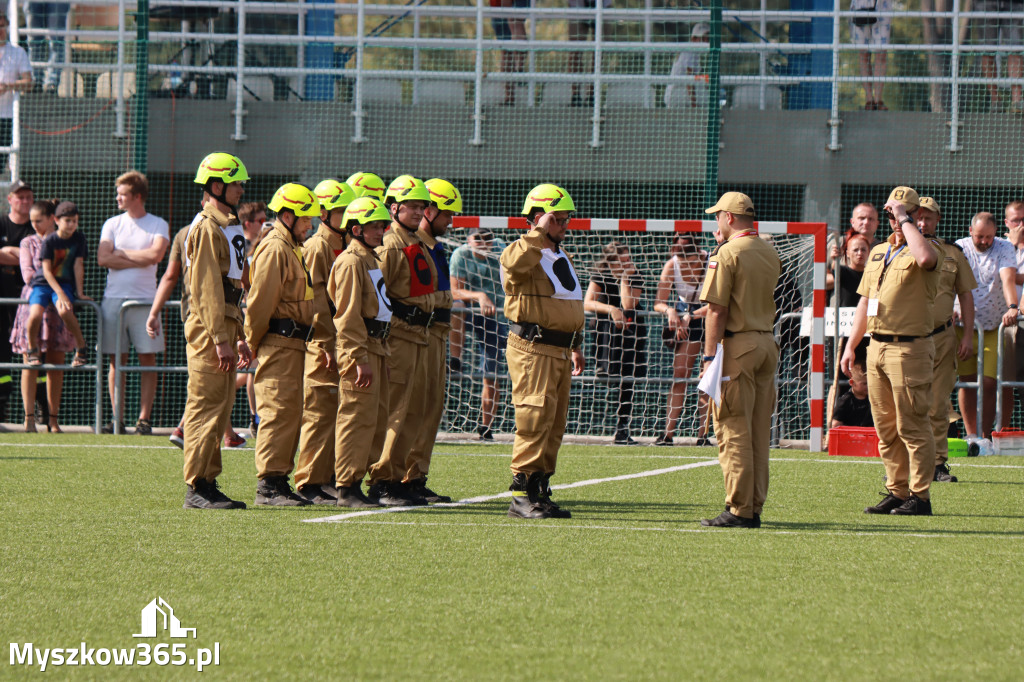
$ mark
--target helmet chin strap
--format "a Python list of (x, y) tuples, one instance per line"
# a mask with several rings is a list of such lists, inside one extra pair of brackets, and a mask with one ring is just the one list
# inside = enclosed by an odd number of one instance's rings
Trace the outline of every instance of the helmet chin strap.
[[(226, 206), (234, 213), (237, 211), (237, 205), (231, 204), (225, 199), (227, 183), (222, 180), (210, 180), (207, 184), (205, 190), (210, 196)], [(224, 189), (220, 195), (215, 194), (212, 189), (214, 181), (219, 182), (223, 185)]]
[(335, 208), (328, 211), (328, 217), (327, 221), (321, 220), (321, 223), (325, 225), (327, 228), (340, 237), (344, 238), (346, 231), (343, 229), (338, 229), (334, 228), (331, 224), (331, 219), (333, 216)]
[(400, 202), (396, 202), (395, 206), (395, 210), (392, 218), (394, 222), (410, 232), (417, 232), (418, 226), (414, 227), (410, 227), (401, 221), (398, 216), (400, 208), (398, 204)]

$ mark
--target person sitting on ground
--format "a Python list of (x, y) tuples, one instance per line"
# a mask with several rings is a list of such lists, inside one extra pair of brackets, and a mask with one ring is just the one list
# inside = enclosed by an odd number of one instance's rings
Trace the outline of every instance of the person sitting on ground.
[(867, 427), (873, 427), (874, 425), (868, 398), (867, 380), (865, 366), (860, 363), (855, 363), (852, 367), (849, 382), (850, 390), (842, 395), (838, 400), (832, 417), (831, 428), (842, 426)]

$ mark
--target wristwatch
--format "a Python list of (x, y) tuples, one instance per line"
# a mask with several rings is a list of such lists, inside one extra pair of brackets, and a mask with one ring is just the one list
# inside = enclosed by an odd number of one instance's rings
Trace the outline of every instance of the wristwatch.
[(911, 223), (913, 222), (910, 218), (905, 216), (905, 217), (899, 220), (900, 225), (905, 224)]
[(704, 355), (702, 358), (702, 362), (711, 361), (715, 359), (715, 355)]

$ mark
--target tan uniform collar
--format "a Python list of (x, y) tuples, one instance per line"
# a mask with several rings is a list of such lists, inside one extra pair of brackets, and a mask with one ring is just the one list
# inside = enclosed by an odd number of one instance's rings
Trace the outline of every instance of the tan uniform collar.
[(905, 239), (901, 242), (897, 241), (897, 238), (895, 232), (888, 237), (887, 241), (890, 245), (895, 246), (905, 245), (906, 241)]
[(345, 244), (341, 234), (336, 232), (325, 224), (322, 222), (317, 232), (334, 250), (342, 250), (345, 248)]
[(410, 231), (395, 221), (392, 221), (389, 229), (397, 234), (405, 244), (414, 244), (420, 242), (419, 233), (418, 231)]
[(238, 219), (233, 213), (225, 213), (219, 210), (213, 201), (209, 201), (201, 212), (204, 216), (211, 219), (222, 228), (231, 225), (238, 224)]
[(416, 233), (420, 239), (429, 249), (433, 250), (437, 242), (433, 235), (426, 229), (420, 227)]
[(274, 224), (274, 231), (279, 237), (285, 240), (288, 245), (294, 248), (299, 245), (295, 239), (291, 231), (280, 219), (275, 219)]
[(360, 241), (356, 239), (352, 239), (346, 250), (362, 258), (370, 256), (379, 261), (381, 259), (374, 250), (365, 245)]

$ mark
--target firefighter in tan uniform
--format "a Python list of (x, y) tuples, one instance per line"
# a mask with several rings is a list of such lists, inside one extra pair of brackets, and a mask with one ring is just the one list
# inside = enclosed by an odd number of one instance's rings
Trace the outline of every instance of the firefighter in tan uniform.
[(726, 192), (706, 213), (714, 215), (724, 241), (712, 252), (700, 297), (709, 307), (705, 323), (704, 370), (713, 361), (719, 344), (723, 352), (721, 403), (712, 402), (712, 411), (726, 493), (726, 508), (717, 518), (700, 520), (703, 526), (754, 528), (760, 527), (760, 517), (769, 487), (769, 453), (771, 420), (776, 400), (775, 378), (779, 349), (772, 334), (776, 310), (774, 294), (781, 271), (781, 262), (774, 248), (759, 237), (755, 227), (756, 212), (749, 196), (738, 192)]
[(185, 260), (191, 264), (187, 270), (187, 289), (191, 292), (188, 316), (184, 324), (188, 370), (188, 394), (183, 418), (184, 438), (184, 476), (187, 487), (184, 508), (246, 508), (244, 503), (230, 499), (219, 490), (216, 480), (221, 471), (221, 435), (230, 422), (230, 414), (234, 399), (235, 366), (246, 368), (252, 359), (241, 332), (242, 314), (239, 307), (242, 291), (240, 284), (244, 255), (240, 258), (224, 233), (225, 229), (238, 224), (234, 211), (244, 192), (242, 184), (249, 179), (245, 167), (237, 157), (219, 152), (208, 155), (201, 163), (195, 179), (210, 197), (187, 237), (185, 244)]
[(858, 292), (861, 296), (855, 315), (847, 347), (841, 360), (841, 369), (849, 377), (854, 351), (866, 331), (872, 335), (867, 356), (869, 398), (874, 422), (879, 439), (879, 450), (886, 469), (886, 492), (881, 502), (864, 510), (870, 514), (931, 515), (930, 489), (935, 467), (935, 442), (930, 419), (935, 350), (934, 338), (931, 334), (935, 327), (934, 305), (943, 256), (941, 247), (921, 234), (910, 215), (918, 209), (919, 197), (915, 190), (901, 186), (892, 191), (885, 207), (893, 233), (888, 240), (872, 249)]
[(506, 300), (504, 310), (509, 326), (506, 356), (511, 379), (516, 428), (511, 467), (513, 498), (507, 515), (520, 518), (569, 518), (572, 514), (552, 502), (549, 481), (555, 472), (558, 452), (566, 426), (571, 376), (580, 376), (584, 367), (582, 348), (584, 316), (582, 287), (571, 260), (561, 247), (575, 204), (566, 190), (553, 184), (541, 184), (528, 194), (522, 211), (531, 227), (528, 233), (505, 248), (500, 258)]
[(295, 481), (297, 492), (311, 501), (334, 504), (337, 498), (334, 482), (335, 450), (335, 424), (338, 407), (339, 378), (335, 358), (334, 304), (327, 294), (327, 282), (331, 268), (346, 246), (342, 224), (345, 208), (356, 198), (349, 185), (329, 178), (318, 184), (314, 190), (320, 204), (321, 223), (316, 233), (302, 245), (303, 256), (311, 278), (314, 296), (313, 338), (307, 345), (304, 366), (304, 384), (303, 407)]
[(392, 313), (380, 266), (380, 260), (374, 249), (380, 245), (391, 216), (380, 202), (369, 196), (353, 200), (345, 211), (343, 225), (350, 240), (348, 246), (335, 263), (328, 280), (328, 293), (335, 305), (336, 357), (340, 380), (337, 410), (335, 476), (337, 487), (337, 506), (355, 508), (380, 506), (363, 494), (361, 484), (371, 465), (379, 459), (387, 435), (389, 388), (386, 365), (388, 350), (387, 340)]
[(409, 175), (401, 175), (388, 186), (385, 202), (393, 221), (377, 251), (393, 311), (389, 342), (392, 351), (388, 359), (390, 413), (386, 439), (380, 459), (370, 468), (369, 498), (386, 506), (426, 505), (428, 501), (402, 482), (408, 470), (407, 458), (429, 414), (424, 394), (428, 378), (428, 348), (429, 328), (434, 319), (434, 298), (438, 277), (431, 255), (417, 231), (429, 201), (429, 193), (423, 182)]
[(356, 198), (367, 196), (375, 198), (384, 203), (387, 184), (377, 175), (370, 172), (361, 171), (352, 174), (345, 182), (352, 189), (353, 193)]
[(974, 300), (971, 292), (977, 285), (973, 272), (959, 246), (936, 238), (937, 225), (941, 218), (940, 207), (932, 197), (921, 197), (915, 223), (924, 237), (938, 241), (941, 246), (943, 256), (934, 305), (933, 329), (932, 334), (935, 350), (930, 418), (935, 441), (936, 465), (933, 480), (941, 482), (957, 482), (957, 478), (950, 473), (948, 465), (948, 434), (951, 403), (950, 395), (957, 380), (957, 358), (965, 359), (972, 353), (972, 338), (967, 334), (958, 344), (952, 318), (955, 298), (959, 300), (961, 317), (965, 329), (974, 329)]
[(426, 356), (428, 375), (421, 395), (427, 411), (419, 433), (408, 455), (404, 483), (411, 491), (432, 503), (451, 502), (450, 497), (436, 493), (426, 486), (432, 452), (444, 412), (447, 375), (447, 353), (448, 339), (451, 328), (451, 311), (453, 304), (448, 260), (444, 244), (438, 240), (444, 236), (451, 224), (453, 216), (462, 212), (462, 197), (457, 188), (446, 180), (436, 178), (425, 181), (430, 198), (417, 234), (430, 253), (437, 273), (437, 286), (434, 296), (434, 317), (429, 329)]
[[(262, 240), (254, 252), (250, 268), (251, 286), (248, 294), (245, 327), (246, 338), (258, 362), (254, 384), (257, 409), (261, 419), (256, 441), (255, 458), (258, 480), (255, 504), (263, 506), (303, 506), (311, 504), (310, 500), (292, 491), (287, 479), (293, 468), (301, 421), (303, 399), (302, 382), (307, 340), (311, 338), (314, 307), (312, 281), (301, 252), (301, 239), (310, 228), (312, 217), (320, 214), (318, 200), (311, 190), (299, 184), (290, 183), (278, 188), (267, 208), (278, 213), (273, 228)], [(307, 493), (319, 503), (332, 505), (335, 500), (318, 490)]]

